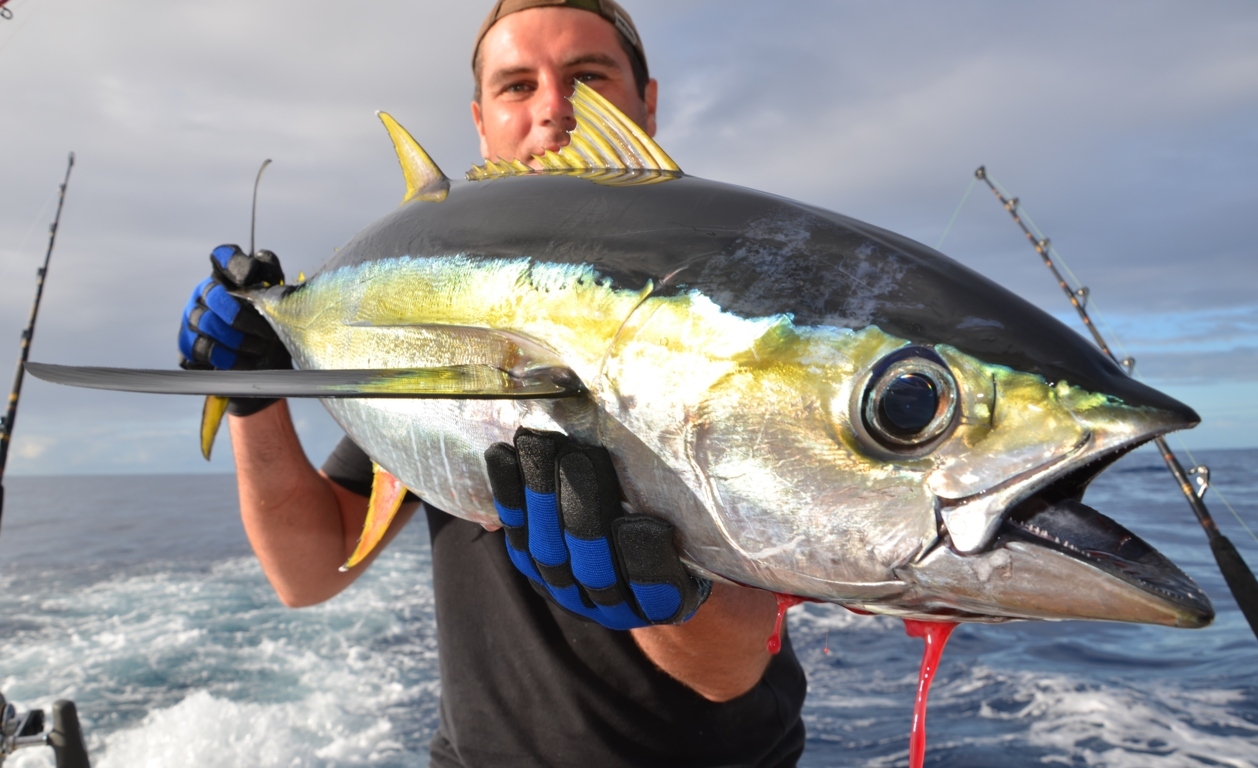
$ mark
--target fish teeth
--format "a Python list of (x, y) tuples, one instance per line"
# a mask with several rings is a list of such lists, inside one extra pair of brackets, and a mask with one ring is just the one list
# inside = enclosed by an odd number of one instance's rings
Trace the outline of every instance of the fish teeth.
[(1019, 528), (1040, 538), (1054, 543), (1063, 548), (1082, 555), (1087, 555), (1087, 553), (1070, 543), (1059, 538), (1048, 531), (1033, 524), (1010, 520), (1009, 522)]

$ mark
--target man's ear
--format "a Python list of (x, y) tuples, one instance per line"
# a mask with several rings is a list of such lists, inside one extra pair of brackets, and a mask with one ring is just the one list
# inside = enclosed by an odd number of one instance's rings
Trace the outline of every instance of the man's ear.
[(471, 106), (472, 117), (480, 139), (480, 151), (483, 159), (487, 160), (496, 159), (489, 157), (489, 151), (484, 128), (483, 119), (480, 102), (473, 100)]
[(658, 92), (658, 82), (653, 78), (648, 81), (644, 91), (644, 99), (646, 111), (646, 121), (643, 127), (648, 136), (653, 137), (656, 131), (656, 112)]

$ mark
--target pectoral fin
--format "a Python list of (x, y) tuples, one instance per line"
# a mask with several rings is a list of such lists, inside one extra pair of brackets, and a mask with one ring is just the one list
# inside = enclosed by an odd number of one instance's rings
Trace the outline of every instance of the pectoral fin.
[(391, 369), (224, 371), (204, 370), (147, 370), (27, 363), (26, 370), (37, 378), (53, 383), (90, 388), (162, 394), (209, 395), (222, 397), (407, 398), (498, 399), (559, 398), (581, 394), (584, 389), (578, 377), (566, 367), (540, 367), (516, 372), (481, 364)]
[(378, 465), (373, 464), (373, 484), (366, 519), (356, 549), (340, 570), (347, 571), (363, 561), (374, 549), (385, 535), (407, 492), (407, 488), (396, 478)]
[(209, 461), (211, 457), (211, 452), (215, 438), (227, 408), (229, 398), (211, 395), (206, 397), (203, 408), (200, 432), (201, 451), (205, 460)]

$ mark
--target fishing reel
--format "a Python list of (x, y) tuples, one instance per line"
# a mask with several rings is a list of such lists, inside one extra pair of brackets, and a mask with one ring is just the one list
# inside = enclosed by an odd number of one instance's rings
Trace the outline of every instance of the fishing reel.
[(45, 715), (42, 709), (32, 709), (20, 714), (15, 706), (7, 701), (0, 693), (0, 768), (4, 765), (6, 759), (19, 749), (38, 746), (50, 746), (54, 750), (56, 768), (91, 768), (83, 738), (75, 704), (68, 700), (58, 700), (51, 707), (52, 729), (45, 733)]

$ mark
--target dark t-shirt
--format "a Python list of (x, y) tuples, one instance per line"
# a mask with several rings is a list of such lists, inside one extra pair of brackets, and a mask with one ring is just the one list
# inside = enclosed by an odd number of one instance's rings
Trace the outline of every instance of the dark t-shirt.
[[(657, 766), (794, 766), (804, 747), (804, 728), (800, 715), (806, 689), (805, 677), (784, 630), (782, 650), (771, 662), (761, 681), (748, 693), (727, 703), (712, 703), (656, 668), (637, 647), (629, 633), (614, 631), (570, 615), (535, 592), (507, 558), (502, 531), (488, 532), (476, 525), (427, 506), (432, 555), (441, 680), (441, 724), (431, 744), (431, 765), (443, 768), (558, 766), (602, 767)], [(342, 486), (367, 496), (372, 468), (367, 456), (346, 437), (325, 463), (323, 471)]]

